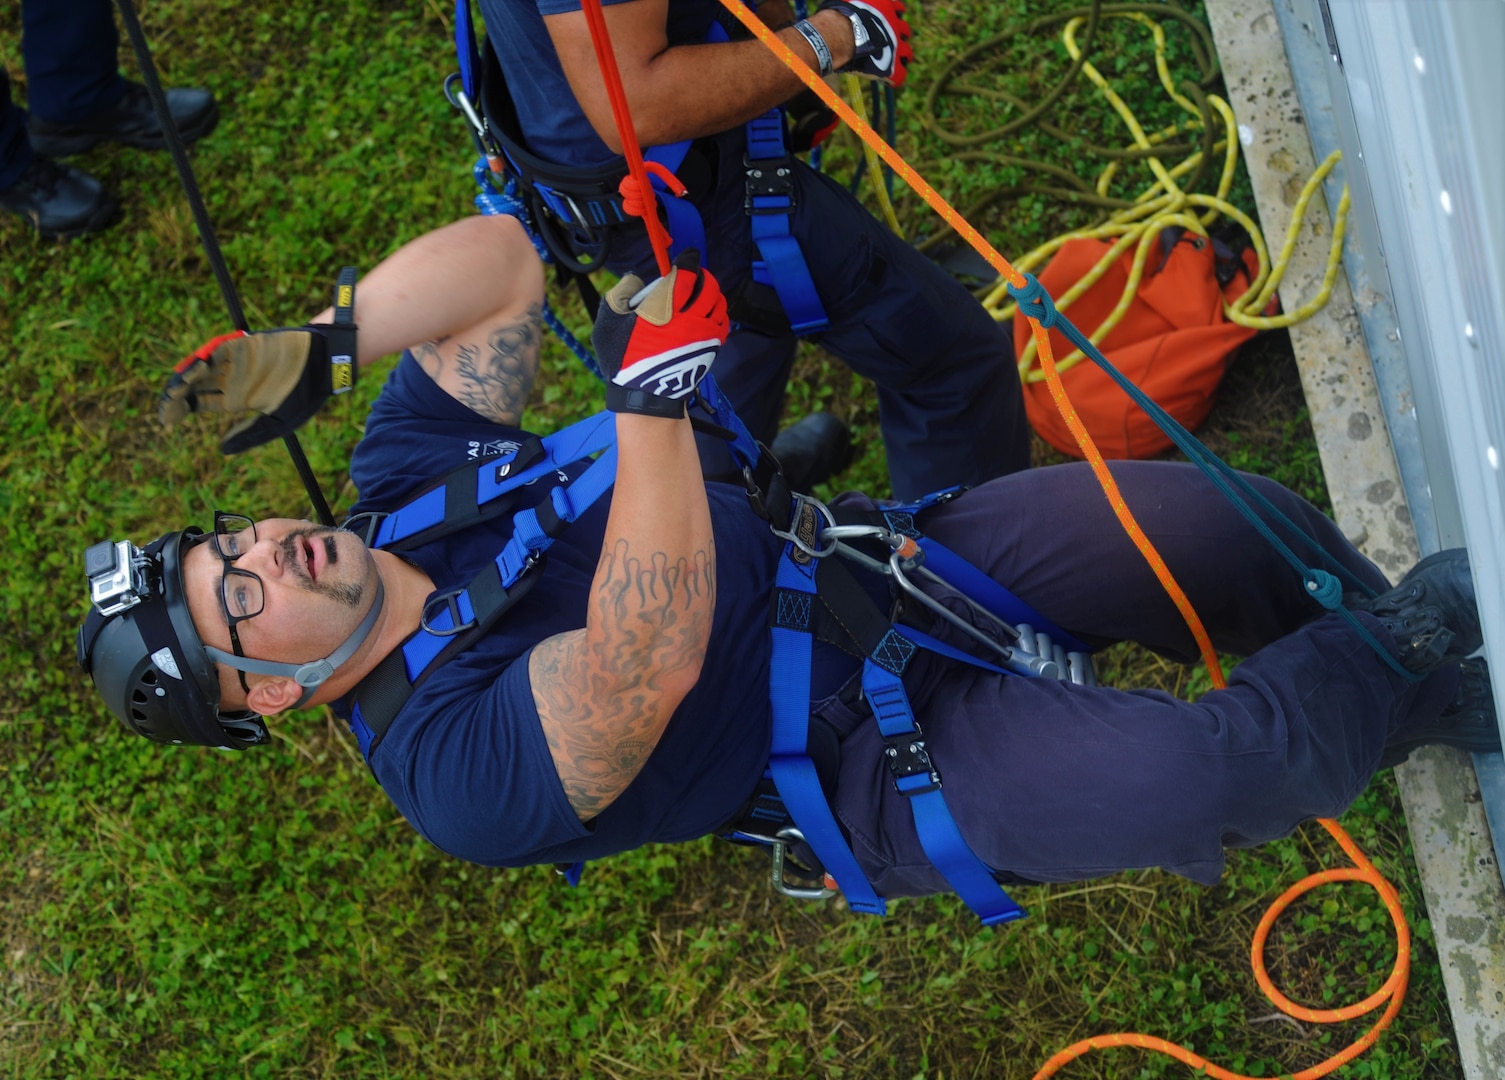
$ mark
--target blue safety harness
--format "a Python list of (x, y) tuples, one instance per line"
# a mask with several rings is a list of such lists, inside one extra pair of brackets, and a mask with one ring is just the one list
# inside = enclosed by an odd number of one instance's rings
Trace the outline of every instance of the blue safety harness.
[[(502, 70), (488, 41), (478, 47), (469, 0), (456, 0), (455, 40), (460, 72), (445, 85), (451, 101), (466, 115), (479, 148), (489, 161), (509, 165), (509, 184), (515, 184), (527, 212), (524, 223), (543, 240), (551, 260), (579, 275), (599, 268), (610, 254), (612, 229), (637, 221), (625, 211), (617, 185), (627, 171), (620, 161), (593, 168), (564, 167), (536, 156), (526, 147)], [(798, 335), (816, 334), (830, 324), (800, 247), (789, 226), (795, 203), (793, 156), (788, 147), (784, 111), (776, 107), (745, 124), (744, 207), (758, 254), (751, 267), (752, 282), (774, 293), (793, 332)], [(686, 250), (707, 251), (704, 223), (691, 198), (676, 195), (660, 177), (650, 173), (650, 180), (665, 212), (671, 258)], [(677, 174), (693, 147), (692, 140), (644, 149), (645, 158)], [(727, 29), (713, 20), (706, 39), (712, 43), (728, 41)]]
[[(788, 494), (771, 456), (752, 439), (709, 376), (701, 385), (700, 404), (743, 464), (752, 502), (785, 541), (770, 609), (772, 741), (769, 771), (784, 811), (764, 814), (779, 830), (737, 829), (732, 839), (770, 844), (778, 857), (795, 841), (805, 844), (856, 910), (883, 915), (886, 906), (858, 865), (832, 810), (809, 750), (811, 654), (817, 636), (863, 658), (861, 686), (885, 742), (885, 758), (896, 790), (910, 801), (923, 849), (956, 891), (990, 925), (1024, 915), (965, 842), (946, 804), (939, 766), (931, 758), (900, 677), (920, 647), (1001, 674), (1037, 675), (1051, 671), (1051, 648), (1064, 665), (1063, 649), (1085, 656), (1087, 647), (1054, 627), (997, 583), (915, 529), (915, 514), (960, 494), (956, 488), (904, 505), (840, 516), (809, 497)], [(437, 669), (483, 634), (536, 583), (552, 542), (613, 484), (616, 470), (615, 421), (604, 411), (555, 433), (458, 468), (393, 512), (364, 514), (346, 524), (374, 548), (402, 552), (511, 513), (511, 535), (495, 558), (464, 586), (433, 594), (426, 603), (419, 628), (354, 690), (349, 726), (368, 762), (408, 697)], [(997, 617), (1033, 628), (1038, 639), (1055, 642), (1040, 661), (992, 664), (909, 626), (891, 624), (842, 561), (827, 559), (838, 548), (833, 536), (855, 533), (895, 549), (892, 559), (940, 567)], [(514, 509), (519, 490), (595, 455), (595, 459), (569, 483), (555, 483), (536, 505)]]
[(512, 511), (520, 490), (592, 455), (599, 455), (572, 483), (552, 486), (544, 500), (512, 513), (512, 534), (497, 556), (466, 585), (430, 596), (418, 629), (354, 690), (350, 727), (367, 762), (407, 698), (433, 671), (487, 630), (536, 583), (535, 568), (557, 536), (615, 482), (615, 417), (603, 411), (542, 439), (532, 438), (513, 449), (463, 465), (393, 512), (359, 514), (344, 526), (364, 537), (369, 547), (401, 553)]

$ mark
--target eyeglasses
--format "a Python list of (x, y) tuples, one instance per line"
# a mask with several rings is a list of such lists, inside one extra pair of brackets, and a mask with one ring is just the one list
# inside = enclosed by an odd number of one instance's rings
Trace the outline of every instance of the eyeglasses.
[[(224, 573), (219, 592), (222, 609), (227, 622), (233, 653), (240, 658), (246, 658), (238, 636), (237, 625), (261, 613), (264, 608), (265, 595), (262, 581), (254, 572), (234, 567), (232, 563), (247, 552), (256, 542), (257, 536), (254, 521), (247, 517), (216, 511), (214, 517), (214, 540), (217, 551), (224, 564)], [(237, 670), (243, 691), (250, 693), (245, 672)]]

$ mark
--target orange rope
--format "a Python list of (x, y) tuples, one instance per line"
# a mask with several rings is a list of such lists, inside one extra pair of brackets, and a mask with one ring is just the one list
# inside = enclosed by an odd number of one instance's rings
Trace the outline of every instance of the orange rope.
[[(723, 6), (757, 37), (907, 183), (916, 191), (934, 211), (1014, 286), (1023, 286), (1027, 280), (997, 250), (907, 163), (810, 68), (738, 0), (721, 0)], [(1029, 318), (1041, 365), (1055, 403), (1081, 448), (1118, 519), (1186, 621), (1210, 670), (1217, 667), (1216, 655), (1203, 624), (1156, 549), (1131, 514), (1101, 454), (1067, 396), (1056, 369), (1047, 331), (1033, 318)]]
[[(1318, 872), (1293, 885), (1272, 904), (1257, 927), (1251, 950), (1251, 963), (1257, 984), (1277, 1007), (1292, 1017), (1318, 1023), (1338, 1022), (1364, 1015), (1388, 1000), (1388, 1007), (1373, 1027), (1350, 1046), (1316, 1066), (1293, 1075), (1295, 1080), (1317, 1080), (1371, 1047), (1399, 1011), (1409, 979), (1410, 937), (1397, 893), (1334, 820), (1320, 820), (1355, 865), (1351, 868)], [(1264, 945), (1271, 927), (1292, 901), (1324, 883), (1351, 880), (1367, 882), (1381, 895), (1397, 932), (1397, 955), (1391, 974), (1381, 989), (1360, 1003), (1338, 1010), (1313, 1010), (1292, 1002), (1274, 986), (1264, 965)], [(724, 6), (834, 112), (950, 226), (1016, 288), (1027, 284), (1023, 276), (818, 76), (739, 0), (720, 0)], [(1051, 395), (1104, 491), (1114, 513), (1182, 615), (1197, 642), (1215, 688), (1227, 687), (1221, 665), (1203, 624), (1156, 549), (1134, 519), (1100, 453), (1065, 392), (1052, 353), (1047, 330), (1031, 316), (1032, 333)], [(1036, 1074), (1035, 1080), (1045, 1080), (1068, 1062), (1095, 1048), (1135, 1046), (1169, 1055), (1220, 1080), (1257, 1080), (1220, 1068), (1185, 1048), (1156, 1037), (1130, 1033), (1099, 1036), (1083, 1040), (1054, 1055)]]

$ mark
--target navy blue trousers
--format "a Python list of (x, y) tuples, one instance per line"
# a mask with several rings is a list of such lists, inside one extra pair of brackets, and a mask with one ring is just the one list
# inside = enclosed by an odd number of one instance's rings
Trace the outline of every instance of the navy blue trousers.
[[(22, 52), (27, 76), (29, 111), (50, 122), (68, 123), (84, 119), (116, 103), (126, 87), (118, 69), (118, 35), (111, 0), (22, 0)], [(0, 69), (0, 189), (12, 185), (35, 159), (25, 129), (25, 112), (11, 101), (9, 76)]]
[[(811, 339), (877, 385), (881, 423), (894, 495), (904, 500), (959, 483), (976, 484), (1029, 466), (1029, 432), (1011, 343), (1001, 327), (960, 284), (877, 221), (840, 185), (798, 161), (794, 162), (795, 206), (790, 228), (798, 240), (831, 326)], [(793, 334), (769, 335), (739, 325), (719, 353), (712, 371), (754, 437), (769, 443), (776, 431), (797, 342)], [(744, 133), (740, 128), (701, 143), (712, 148), (714, 179), (709, 194), (698, 201), (706, 236), (704, 261), (730, 296), (749, 278), (757, 254), (744, 204)], [(633, 270), (651, 279), (657, 272), (645, 235), (624, 232), (610, 259), (613, 270)], [(703, 436), (700, 448), (708, 477), (737, 476), (732, 459), (720, 442)]]
[[(1140, 867), (1160, 867), (1208, 884), (1222, 874), (1224, 850), (1284, 836), (1308, 819), (1338, 816), (1369, 782), (1388, 738), (1432, 721), (1457, 691), (1456, 666), (1416, 684), (1400, 678), (1345, 622), (1308, 598), (1297, 576), (1191, 465), (1120, 461), (1111, 467), (1131, 509), (1185, 590), (1221, 653), (1247, 657), (1229, 673), (1228, 687), (1188, 703), (1158, 691), (1087, 688), (1052, 680), (1000, 676), (923, 652), (904, 679), (962, 834), (988, 866), (1037, 881), (1072, 881)], [(1195, 660), (1199, 652), (1183, 620), (1119, 525), (1087, 465), (1077, 464), (1022, 472), (992, 482), (922, 516), (921, 529), (983, 568), (1060, 626), (1097, 645), (1132, 639), (1176, 660)], [(835, 699), (816, 709), (844, 737), (836, 807), (863, 868), (883, 896), (950, 892), (922, 852), (907, 803), (890, 782), (873, 720)], [(1367, 585), (1382, 590), (1386, 580), (1317, 509), (1273, 482), (1251, 478), (1271, 501)], [(1394, 644), (1375, 619), (1359, 615), (1381, 643)]]

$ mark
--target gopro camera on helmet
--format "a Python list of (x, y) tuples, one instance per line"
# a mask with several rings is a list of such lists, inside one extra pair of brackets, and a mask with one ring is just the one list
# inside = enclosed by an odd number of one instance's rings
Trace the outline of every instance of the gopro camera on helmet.
[(146, 576), (147, 559), (140, 550), (127, 541), (103, 541), (88, 548), (84, 556), (86, 574), (90, 583), (91, 600), (103, 616), (112, 616), (132, 608), (150, 593)]

